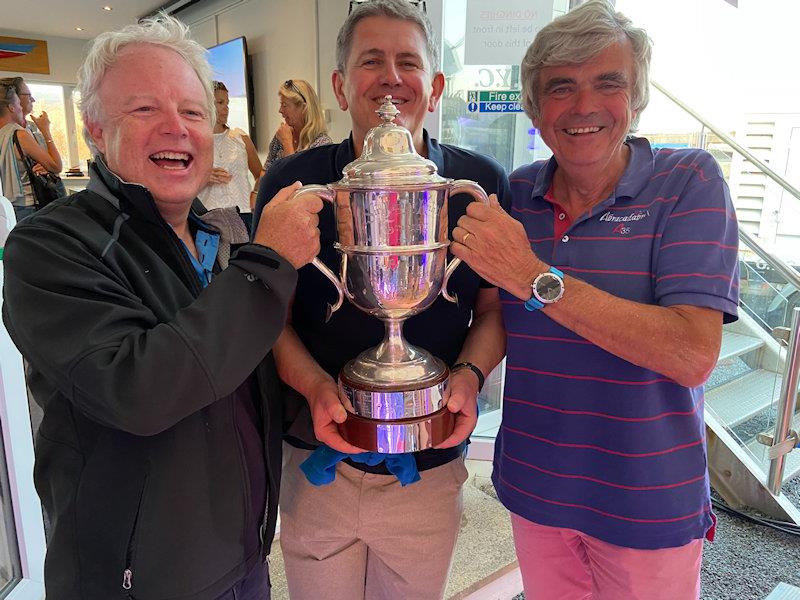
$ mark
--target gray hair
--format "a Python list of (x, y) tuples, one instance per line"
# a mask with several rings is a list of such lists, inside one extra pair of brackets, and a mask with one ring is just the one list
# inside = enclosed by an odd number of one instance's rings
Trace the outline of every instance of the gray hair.
[(644, 29), (634, 27), (630, 19), (615, 10), (607, 0), (591, 0), (568, 13), (554, 20), (540, 30), (524, 56), (521, 66), (522, 100), (524, 110), (531, 119), (539, 117), (539, 77), (543, 67), (584, 63), (610, 46), (626, 39), (630, 41), (633, 50), (634, 66), (634, 80), (632, 84), (631, 109), (637, 113), (631, 124), (631, 133), (637, 129), (640, 114), (649, 103), (649, 71), (652, 47), (652, 43)]
[[(179, 54), (196, 73), (204, 89), (206, 97), (207, 112), (213, 128), (216, 117), (212, 79), (212, 70), (208, 62), (205, 48), (190, 38), (188, 27), (173, 17), (161, 13), (155, 17), (146, 18), (135, 24), (128, 25), (118, 30), (102, 33), (93, 40), (86, 57), (78, 72), (78, 81), (76, 89), (80, 95), (80, 109), (84, 123), (95, 122), (102, 118), (103, 110), (98, 93), (99, 88), (106, 71), (114, 65), (121, 50), (126, 46), (133, 44), (148, 44), (166, 48)], [(84, 125), (84, 137), (95, 155), (98, 152)]]
[(429, 67), (432, 73), (439, 71), (439, 46), (431, 24), (425, 13), (407, 0), (370, 0), (356, 5), (341, 27), (337, 37), (336, 52), (337, 70), (344, 74), (348, 57), (351, 49), (355, 27), (363, 19), (370, 17), (385, 17), (412, 22), (418, 26), (422, 32), (426, 42), (426, 53)]

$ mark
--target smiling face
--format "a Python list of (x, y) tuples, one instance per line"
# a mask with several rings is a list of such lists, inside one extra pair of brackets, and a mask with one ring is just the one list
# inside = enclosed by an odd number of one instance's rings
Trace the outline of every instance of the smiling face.
[(596, 168), (599, 172), (626, 159), (624, 143), (635, 114), (631, 109), (631, 98), (634, 75), (631, 44), (627, 41), (613, 44), (582, 64), (544, 67), (539, 74), (539, 114), (533, 123), (561, 166), (567, 168)]
[(340, 108), (350, 111), (354, 141), (359, 149), (368, 130), (380, 124), (381, 119), (375, 112), (383, 102), (384, 96), (390, 93), (401, 114), (394, 120), (411, 131), (418, 151), (422, 148), (424, 115), (435, 110), (444, 88), (444, 77), (441, 72), (433, 73), (427, 62), (424, 34), (418, 25), (413, 22), (379, 16), (365, 18), (358, 22), (353, 32), (352, 43), (344, 74), (336, 70), (333, 75), (333, 86)]
[(125, 181), (140, 184), (149, 189), (162, 215), (171, 223), (182, 213), (184, 218), (192, 201), (206, 182), (212, 165), (213, 151), (212, 128), (204, 89), (197, 75), (181, 56), (165, 47), (143, 44), (130, 44), (120, 51), (114, 64), (106, 72), (97, 91), (102, 113), (97, 122), (87, 121), (87, 128), (98, 149), (103, 153), (109, 169)]

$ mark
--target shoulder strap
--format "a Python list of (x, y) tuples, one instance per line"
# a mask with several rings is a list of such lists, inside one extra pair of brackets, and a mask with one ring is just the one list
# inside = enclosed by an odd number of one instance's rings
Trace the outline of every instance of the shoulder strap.
[(33, 164), (32, 165), (33, 159), (25, 154), (19, 142), (17, 135), (20, 130), (15, 130), (12, 135), (13, 141), (25, 166), (27, 172), (28, 170), (29, 177), (31, 176)]

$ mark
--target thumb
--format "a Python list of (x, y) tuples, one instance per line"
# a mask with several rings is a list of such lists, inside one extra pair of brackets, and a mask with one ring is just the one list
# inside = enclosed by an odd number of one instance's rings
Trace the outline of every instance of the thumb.
[(300, 181), (296, 181), (290, 185), (283, 188), (277, 192), (270, 202), (270, 204), (281, 203), (287, 202), (294, 194), (296, 192), (302, 187), (302, 183)]
[(341, 423), (345, 421), (347, 417), (347, 412), (341, 404), (337, 402), (328, 407), (328, 412), (332, 420), (337, 423)]

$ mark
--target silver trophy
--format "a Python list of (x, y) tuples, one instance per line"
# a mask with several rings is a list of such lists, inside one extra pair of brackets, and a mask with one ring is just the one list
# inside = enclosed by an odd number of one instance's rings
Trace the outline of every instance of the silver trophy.
[(448, 199), (451, 194), (467, 193), (488, 205), (487, 194), (476, 182), (439, 177), (435, 163), (416, 154), (410, 132), (392, 121), (399, 112), (388, 95), (378, 112), (384, 122), (366, 134), (362, 156), (345, 167), (341, 181), (330, 185), (306, 185), (294, 194), (315, 194), (334, 204), (338, 241), (333, 245), (342, 254), (339, 278), (317, 258), (312, 263), (335, 285), (339, 296), (335, 305), (329, 306), (328, 318), (341, 306), (345, 296), (359, 309), (384, 321), (386, 332), (383, 341), (352, 359), (343, 367), (338, 379), (340, 397), (349, 414), (338, 430), (347, 441), (363, 449), (385, 453), (413, 452), (438, 445), (452, 433), (455, 419), (444, 403), (450, 369), (438, 358), (404, 340), (402, 329), (404, 320), (428, 308), (440, 293), (451, 303), (457, 300), (447, 292), (448, 280), (461, 261), (457, 258), (447, 263), (448, 233)]

